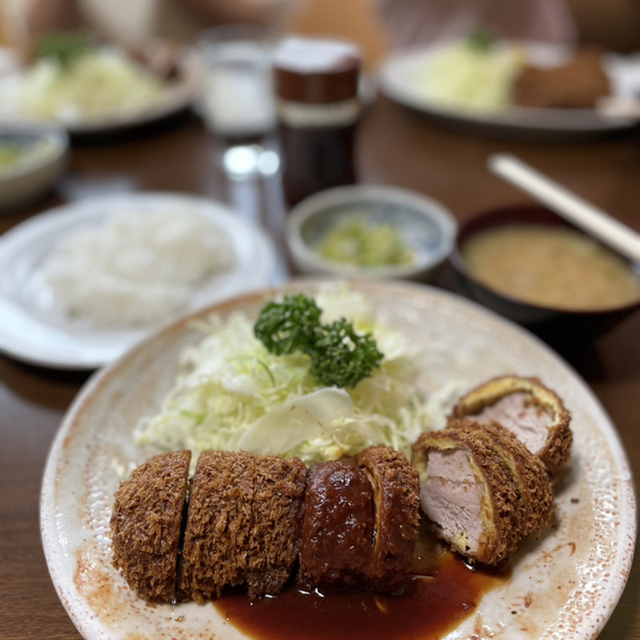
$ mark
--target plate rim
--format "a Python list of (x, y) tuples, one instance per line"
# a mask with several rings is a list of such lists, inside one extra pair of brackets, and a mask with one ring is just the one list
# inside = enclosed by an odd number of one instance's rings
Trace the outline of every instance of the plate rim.
[[(427, 285), (402, 281), (398, 286), (414, 296), (427, 290), (436, 297), (485, 316), (491, 320), (511, 329), (542, 351), (570, 374), (574, 381), (587, 395), (599, 414), (598, 430), (607, 440), (617, 466), (623, 473), (619, 488), (621, 510), (617, 537), (618, 545), (614, 564), (622, 578), (612, 584), (609, 580), (607, 590), (601, 594), (598, 604), (606, 604), (608, 610), (603, 614), (594, 606), (583, 616), (574, 636), (582, 640), (594, 640), (610, 618), (624, 591), (632, 568), (637, 531), (637, 505), (633, 481), (633, 472), (619, 433), (604, 406), (583, 378), (560, 356), (533, 334), (472, 301), (450, 292)], [(51, 542), (49, 535), (54, 529), (54, 488), (61, 453), (69, 431), (80, 415), (86, 403), (124, 367), (151, 346), (161, 336), (187, 327), (192, 316), (200, 316), (216, 311), (231, 310), (244, 302), (263, 299), (301, 287), (316, 287), (331, 280), (315, 277), (295, 279), (276, 287), (272, 287), (235, 297), (196, 312), (162, 329), (140, 342), (115, 362), (92, 375), (71, 404), (59, 426), (48, 453), (42, 480), (40, 499), (40, 526), (42, 542), (48, 569), (56, 591), (66, 611), (78, 629), (89, 640), (112, 637), (103, 634), (94, 616), (83, 616), (66, 600), (61, 586), (56, 580), (56, 574), (60, 570), (53, 548), (58, 541)], [(353, 279), (346, 281), (350, 287), (356, 286), (360, 292), (394, 286), (394, 291), (398, 290), (395, 284)], [(622, 543), (625, 538), (631, 541), (630, 553), (625, 554)], [(455, 634), (455, 628), (448, 633)]]

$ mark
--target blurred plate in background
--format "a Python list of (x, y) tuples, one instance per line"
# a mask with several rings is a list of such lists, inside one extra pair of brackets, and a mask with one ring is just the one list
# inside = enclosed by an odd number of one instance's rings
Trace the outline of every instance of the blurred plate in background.
[[(595, 109), (539, 108), (510, 105), (493, 109), (479, 109), (472, 106), (460, 106), (444, 101), (434, 94), (429, 84), (430, 66), (446, 45), (438, 44), (427, 48), (401, 51), (390, 56), (382, 65), (379, 76), (379, 88), (390, 99), (465, 132), (519, 137), (524, 136), (538, 138), (583, 138), (632, 127), (637, 123), (636, 119), (625, 117), (605, 117)], [(521, 50), (525, 62), (542, 67), (553, 67), (566, 61), (573, 53), (563, 46), (527, 42), (517, 43), (497, 42), (494, 47), (513, 47)], [(627, 79), (634, 70), (613, 56), (604, 56), (605, 70), (611, 82), (611, 89), (614, 96), (626, 91)], [(474, 78), (481, 83), (482, 79)]]
[[(85, 102), (93, 104), (92, 97), (101, 91), (109, 90), (105, 75), (107, 68), (113, 68), (112, 93), (109, 98), (116, 106), (119, 93), (123, 91), (123, 75), (125, 70), (113, 65), (120, 59), (136, 61), (143, 70), (146, 65), (153, 76), (156, 72), (161, 79), (163, 87), (160, 95), (147, 103), (142, 102), (119, 109), (114, 106), (110, 110), (91, 116), (85, 116), (70, 99), (61, 112), (54, 117), (54, 121), (65, 127), (72, 136), (76, 137), (112, 134), (152, 124), (173, 116), (194, 105), (203, 90), (204, 74), (200, 60), (190, 47), (175, 48), (159, 40), (151, 44), (145, 49), (130, 55), (116, 47), (101, 47), (100, 49), (108, 59), (104, 67), (87, 73), (87, 83), (96, 82), (94, 87), (89, 86)], [(0, 77), (0, 94), (2, 98), (0, 105), (0, 122), (44, 122), (36, 115), (24, 115), (30, 113), (23, 103), (27, 97), (23, 94), (28, 88), (27, 81), (29, 69), (19, 68)], [(36, 86), (41, 92), (43, 83), (51, 80), (45, 76), (48, 69), (43, 69), (40, 77), (30, 82), (30, 86)], [(70, 84), (56, 86), (54, 94), (56, 100), (60, 99), (60, 91)], [(143, 65), (137, 58), (147, 60)]]
[[(276, 252), (270, 237), (261, 229), (244, 221), (232, 210), (218, 203), (201, 198), (174, 194), (142, 193), (92, 198), (61, 206), (27, 220), (0, 237), (0, 350), (20, 360), (43, 366), (62, 369), (91, 369), (100, 367), (118, 358), (131, 346), (156, 329), (158, 325), (137, 329), (98, 329), (76, 319), (70, 319), (54, 301), (43, 276), (41, 265), (59, 240), (80, 227), (97, 226), (116, 211), (134, 212), (142, 215), (159, 211), (185, 209), (209, 220), (229, 236), (236, 256), (235, 264), (232, 269), (213, 277), (195, 292), (184, 311), (188, 313), (210, 304), (276, 283)], [(175, 320), (174, 315), (165, 321)]]

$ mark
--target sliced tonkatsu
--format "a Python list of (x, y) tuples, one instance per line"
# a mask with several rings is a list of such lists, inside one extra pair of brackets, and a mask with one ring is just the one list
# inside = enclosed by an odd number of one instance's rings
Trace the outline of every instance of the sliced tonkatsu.
[(186, 498), (191, 451), (179, 451), (156, 456), (140, 466), (122, 483), (116, 494), (110, 523), (114, 566), (119, 569), (132, 589), (148, 602), (171, 602), (176, 594), (176, 569), (178, 560), (182, 518)]
[(117, 490), (111, 523), (114, 563), (134, 590), (150, 603), (194, 600), (200, 604), (220, 597), (228, 587), (244, 586), (252, 599), (280, 593), (295, 575), (298, 588), (328, 591), (363, 589), (398, 594), (410, 587), (422, 509), (435, 533), (460, 554), (478, 563), (496, 565), (509, 556), (526, 536), (537, 535), (548, 522), (554, 509), (551, 482), (544, 464), (510, 431), (495, 421), (481, 422), (474, 418), (452, 418), (445, 430), (423, 433), (414, 444), (411, 463), (402, 453), (383, 445), (370, 447), (353, 457), (313, 464), (308, 470), (301, 460), (239, 452), (203, 451), (189, 486), (189, 451), (158, 455), (134, 471)]
[(420, 476), (422, 510), (431, 522), (434, 532), (460, 554), (477, 562), (489, 565), (496, 565), (516, 549), (517, 541), (521, 538), (517, 519), (518, 507), (522, 500), (516, 479), (508, 471), (492, 445), (479, 433), (460, 428), (453, 428), (440, 431), (423, 433), (413, 446), (412, 464), (418, 469)]
[(421, 434), (413, 447), (412, 463), (419, 471), (422, 510), (428, 518), (436, 535), (448, 542), (454, 550), (473, 561), (490, 565), (498, 564), (516, 550), (520, 542), (528, 536), (537, 536), (548, 523), (553, 513), (553, 496), (550, 478), (544, 465), (513, 433), (498, 423), (483, 423), (467, 418), (450, 420), (446, 430)]
[(370, 482), (353, 458), (345, 458), (334, 461), (313, 464), (308, 471), (304, 504), (304, 516), (299, 557), (300, 561), (299, 580), (304, 587), (318, 586), (325, 588), (363, 588), (366, 584), (373, 543), (373, 490)]
[(380, 445), (367, 448), (356, 456), (355, 460), (370, 481), (373, 491), (374, 519), (374, 539), (367, 574), (370, 586), (376, 591), (394, 591), (402, 588), (410, 572), (413, 555), (416, 546), (420, 515), (420, 483), (418, 471), (411, 465), (404, 454), (389, 447)]
[(249, 537), (249, 545), (246, 574), (246, 581), (249, 595), (252, 599), (265, 594), (274, 595), (280, 592), (291, 577), (294, 566), (297, 561), (301, 537), (305, 486), (307, 469), (304, 463), (299, 459), (287, 459), (276, 456), (255, 456), (254, 497), (252, 505), (252, 525)]
[(569, 460), (572, 441), (572, 433), (570, 427), (571, 415), (558, 395), (543, 385), (539, 379), (509, 375), (491, 379), (464, 395), (454, 408), (452, 414), (453, 418), (471, 417), (481, 422), (497, 422), (514, 433), (527, 447), (533, 453), (541, 459), (552, 478), (557, 478), (566, 467)]
[(537, 537), (541, 531), (550, 521), (554, 508), (554, 498), (551, 483), (545, 467), (539, 457), (531, 453), (521, 441), (510, 431), (498, 423), (479, 423), (463, 419), (468, 428), (480, 430), (491, 438), (492, 443), (496, 451), (506, 464), (516, 480), (522, 499), (523, 513), (521, 517), (523, 536)]
[(246, 584), (251, 598), (280, 592), (290, 577), (297, 559), (301, 528), (306, 466), (298, 459), (288, 460), (280, 457), (216, 451), (206, 451), (201, 454), (194, 475), (179, 573), (179, 592), (182, 598), (191, 598), (200, 603), (219, 597), (225, 587)]
[(178, 579), (178, 591), (181, 599), (192, 599), (200, 603), (220, 596), (224, 587), (242, 584), (245, 580), (250, 550), (250, 533), (253, 520), (252, 507), (254, 495), (255, 455), (217, 451), (205, 451), (200, 455), (193, 478)]

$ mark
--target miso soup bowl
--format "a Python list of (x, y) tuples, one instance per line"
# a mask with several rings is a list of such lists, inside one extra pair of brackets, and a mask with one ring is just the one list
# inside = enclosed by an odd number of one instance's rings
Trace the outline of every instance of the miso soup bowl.
[[(640, 308), (640, 297), (633, 303), (622, 306), (591, 311), (583, 310), (574, 311), (529, 303), (498, 291), (479, 281), (464, 259), (462, 251), (465, 244), (473, 235), (506, 225), (519, 224), (559, 225), (570, 227), (571, 225), (546, 208), (538, 206), (519, 206), (484, 212), (461, 224), (450, 257), (450, 261), (460, 280), (467, 295), (476, 301), (506, 317), (526, 327), (554, 346), (578, 346), (588, 340), (603, 335)], [(629, 263), (630, 267), (640, 279), (640, 265)]]

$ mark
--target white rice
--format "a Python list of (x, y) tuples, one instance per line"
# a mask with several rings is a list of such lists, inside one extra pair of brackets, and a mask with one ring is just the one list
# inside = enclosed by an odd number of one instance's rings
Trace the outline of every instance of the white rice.
[(55, 300), (68, 316), (88, 321), (91, 325), (103, 328), (129, 328), (152, 325), (168, 320), (185, 309), (192, 295), (212, 277), (229, 270), (236, 261), (230, 238), (223, 229), (193, 212), (184, 210), (168, 210), (146, 214), (133, 211), (112, 214), (98, 227), (80, 227), (57, 243), (42, 265), (44, 281), (51, 288)]

